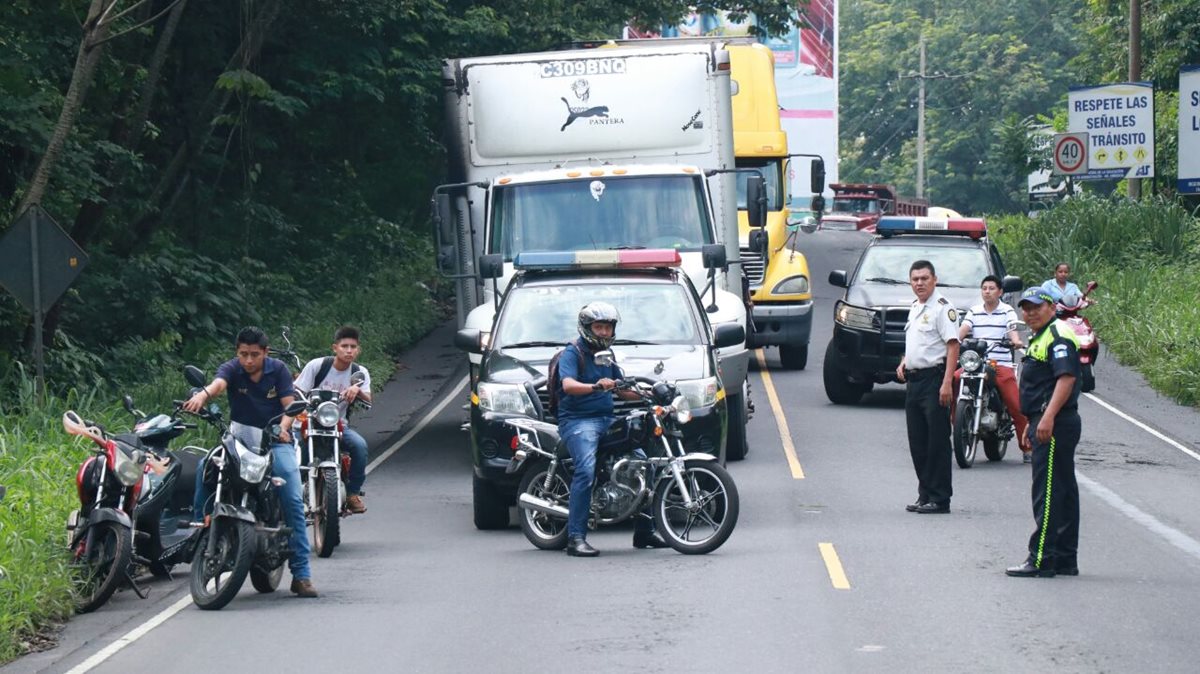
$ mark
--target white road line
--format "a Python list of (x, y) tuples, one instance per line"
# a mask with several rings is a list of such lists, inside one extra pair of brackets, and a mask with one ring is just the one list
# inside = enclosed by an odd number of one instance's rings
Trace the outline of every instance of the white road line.
[(1169, 543), (1200, 561), (1200, 543), (1186, 534), (1166, 524), (1128, 502), (1106, 487), (1088, 478), (1076, 471), (1077, 481), (1092, 493), (1145, 528), (1161, 537)]
[[(126, 647), (169, 619), (193, 602), (188, 594), (182, 597), (169, 607), (124, 635), (67, 672), (67, 674), (84, 674), (90, 671)], [(422, 430), (453, 400), (457, 398), (459, 392), (468, 381), (468, 377), (464, 376), (448, 395), (439, 403), (406, 434), (367, 466), (366, 472), (369, 473), (385, 461)]]
[(1138, 427), (1163, 441), (1195, 459), (1200, 461), (1200, 454), (1138, 420), (1099, 398), (1091, 393), (1082, 394), (1104, 408)]

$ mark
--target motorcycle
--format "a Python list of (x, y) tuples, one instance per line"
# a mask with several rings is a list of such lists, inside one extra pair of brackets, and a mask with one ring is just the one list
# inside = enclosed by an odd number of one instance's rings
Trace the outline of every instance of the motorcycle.
[(99, 425), (84, 420), (74, 410), (63, 414), (62, 423), (66, 433), (90, 438), (95, 446), (90, 448), (94, 455), (87, 458), (77, 471), (76, 484), (80, 507), (69, 515), (67, 525), (72, 580), (74, 584), (75, 607), (78, 613), (87, 613), (101, 607), (122, 584), (129, 583), (141, 597), (146, 596), (134, 581), (131, 572), (135, 507), (143, 489), (147, 454), (134, 435), (125, 434), (111, 438)]
[(959, 361), (962, 372), (952, 431), (953, 449), (956, 461), (960, 468), (967, 469), (974, 465), (977, 444), (982, 443), (985, 454), (990, 461), (1001, 461), (1005, 455), (1008, 443), (1015, 435), (1013, 420), (1002, 400), (996, 384), (996, 362), (986, 357), (994, 349), (1012, 349), (1012, 344), (1007, 338), (991, 343), (982, 339), (965, 339), (962, 344)]
[[(601, 440), (596, 457), (596, 470), (588, 528), (616, 524), (638, 515), (649, 502), (658, 531), (673, 549), (684, 554), (705, 554), (717, 549), (728, 539), (736, 525), (739, 512), (738, 490), (731, 476), (711, 454), (685, 452), (679, 426), (691, 421), (689, 406), (673, 384), (636, 376), (618, 383), (618, 389), (636, 391), (643, 405), (619, 416)], [(546, 423), (534, 382), (526, 382), (538, 418), (518, 417), (502, 419), (514, 432), (515, 453), (507, 469), (510, 474), (524, 470), (518, 488), (519, 519), (523, 533), (535, 547), (548, 550), (562, 550), (567, 544), (566, 524), (573, 463), (555, 425)], [(596, 353), (597, 364), (611, 364), (611, 352)]]
[[(347, 480), (350, 469), (350, 455), (341, 448), (342, 436), (346, 421), (341, 419), (340, 404), (340, 392), (326, 389), (312, 389), (304, 400), (306, 410), (296, 417), (298, 463), (304, 485), (305, 520), (313, 526), (312, 537), (313, 550), (319, 557), (326, 558), (332, 555), (334, 549), (340, 542), (340, 519), (350, 514), (346, 508), (347, 494)], [(367, 376), (361, 372), (351, 374), (351, 385), (361, 385)], [(353, 405), (369, 409), (369, 403), (357, 399)]]
[(1058, 317), (1069, 324), (1074, 331), (1079, 342), (1079, 353), (1081, 368), (1081, 391), (1086, 393), (1095, 390), (1095, 380), (1093, 368), (1099, 354), (1100, 342), (1090, 322), (1086, 317), (1079, 315), (1080, 311), (1092, 305), (1092, 301), (1088, 300), (1088, 295), (1098, 287), (1098, 282), (1092, 281), (1087, 284), (1082, 296), (1073, 295), (1065, 296), (1056, 304)]
[[(271, 440), (282, 432), (278, 424), (284, 415), (295, 416), (304, 409), (304, 402), (295, 401), (263, 429), (258, 429), (258, 439), (236, 437), (222, 419), (219, 409), (214, 403), (197, 415), (221, 430), (221, 442), (209, 452), (204, 464), (203, 480), (213, 491), (213, 513), (205, 518), (202, 535), (191, 563), (190, 591), (194, 602), (200, 609), (215, 610), (222, 608), (237, 595), (248, 574), (254, 588), (261, 593), (275, 592), (280, 582), (284, 564), (290, 556), (289, 536), (292, 530), (283, 524), (283, 516), (278, 490), (284, 480), (270, 476), (272, 461)], [(208, 380), (199, 369), (189, 365), (185, 369), (185, 377), (190, 384), (198, 389)]]

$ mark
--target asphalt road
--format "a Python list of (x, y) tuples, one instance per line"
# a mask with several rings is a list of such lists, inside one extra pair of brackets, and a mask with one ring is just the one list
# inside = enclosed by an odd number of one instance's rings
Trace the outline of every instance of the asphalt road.
[[(824, 282), (831, 268), (851, 268), (865, 239), (856, 233), (823, 232), (800, 239), (812, 265), (818, 302), (809, 370), (781, 371), (774, 351), (767, 351), (769, 385), (760, 371), (752, 374), (757, 413), (750, 423), (751, 454), (731, 466), (743, 500), (738, 528), (725, 546), (709, 556), (686, 557), (667, 550), (632, 550), (629, 530), (603, 530), (588, 537), (604, 553), (596, 560), (534, 550), (517, 530), (478, 533), (471, 525), (470, 465), (465, 446), (462, 375), (440, 334), (411, 359), (418, 374), (392, 382), (384, 393), (407, 401), (408, 412), (384, 414), (372, 454), (395, 449), (368, 477), (368, 514), (345, 520), (342, 544), (331, 559), (313, 561), (319, 600), (296, 600), (285, 591), (259, 596), (249, 587), (222, 612), (196, 611), (179, 583), (159, 583), (148, 601), (123, 592), (98, 613), (73, 620), (63, 632), (59, 648), (15, 662), (0, 672), (53, 671), (135, 672), (282, 671), (529, 671), (534, 669), (873, 672), (1195, 671), (1200, 654), (1195, 625), (1200, 621), (1200, 415), (1154, 395), (1137, 376), (1101, 356), (1096, 396), (1167, 436), (1165, 441), (1088, 398), (1080, 404), (1085, 426), (1079, 452), (1082, 518), (1079, 578), (1008, 579), (1003, 567), (1021, 561), (1032, 524), (1028, 470), (1015, 450), (1003, 462), (954, 471), (953, 514), (927, 517), (904, 512), (917, 490), (905, 440), (902, 387), (882, 385), (855, 407), (833, 406), (823, 394), (820, 365), (839, 291)], [(416, 381), (430, 389), (445, 384), (430, 405), (418, 411)], [(796, 461), (790, 461), (780, 431), (787, 426)], [(769, 400), (773, 387), (784, 424)]]

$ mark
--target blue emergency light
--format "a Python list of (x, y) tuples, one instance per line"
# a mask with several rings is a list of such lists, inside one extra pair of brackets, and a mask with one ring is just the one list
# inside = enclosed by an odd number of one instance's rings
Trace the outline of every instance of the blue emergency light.
[(985, 236), (987, 232), (986, 224), (983, 218), (922, 218), (882, 216), (876, 226), (876, 233), (882, 236), (887, 237), (904, 234), (931, 234), (968, 236), (973, 239), (979, 239)]

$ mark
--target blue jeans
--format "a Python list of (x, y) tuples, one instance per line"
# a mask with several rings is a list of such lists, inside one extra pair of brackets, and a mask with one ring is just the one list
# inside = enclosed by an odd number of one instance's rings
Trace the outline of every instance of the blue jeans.
[[(310, 547), (305, 520), (301, 481), (295, 447), (289, 443), (274, 443), (272, 447), (272, 474), (286, 481), (278, 493), (285, 524), (292, 529), (289, 542), (292, 555), (289, 561), (289, 568), (294, 579), (301, 580), (312, 578), (309, 563)], [(213, 493), (205, 486), (203, 478), (206, 460), (202, 460), (197, 468), (194, 502), (194, 516), (197, 521), (203, 520), (205, 514), (212, 511), (210, 500)]]
[[(567, 528), (568, 538), (586, 538), (595, 472), (595, 458), (600, 439), (614, 422), (614, 417), (567, 419), (559, 424), (560, 435), (564, 440), (574, 464), (574, 469), (569, 498), (569, 512)], [(648, 517), (648, 508), (635, 518), (635, 533), (653, 532), (655, 528), (652, 519)]]
[(366, 469), (368, 462), (368, 446), (366, 440), (356, 431), (348, 427), (343, 430), (342, 440), (343, 446), (350, 455), (350, 467), (347, 479), (347, 491), (349, 495), (361, 494), (366, 478)]

